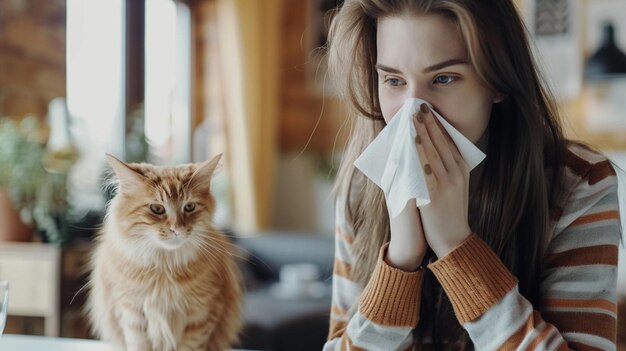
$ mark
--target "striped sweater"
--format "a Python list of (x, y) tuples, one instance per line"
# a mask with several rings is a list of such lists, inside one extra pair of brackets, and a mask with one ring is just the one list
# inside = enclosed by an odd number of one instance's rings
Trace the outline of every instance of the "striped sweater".
[[(547, 266), (540, 283), (541, 307), (537, 310), (519, 292), (516, 278), (487, 244), (475, 233), (449, 254), (428, 265), (450, 300), (459, 323), (466, 329), (476, 350), (615, 350), (617, 319), (616, 293), (617, 265), (620, 225), (616, 173), (610, 162), (602, 156), (577, 146), (571, 146), (568, 153), (564, 178), (567, 200), (551, 223), (551, 236), (546, 259)], [(377, 264), (367, 285), (363, 287), (351, 279), (352, 264), (356, 261), (351, 248), (354, 237), (345, 220), (343, 203), (337, 203), (336, 247), (329, 338), (323, 350), (404, 350), (413, 348), (413, 329), (417, 327), (424, 270), (406, 272), (387, 265), (383, 259), (386, 252), (386, 245), (381, 248)], [(358, 302), (358, 310), (349, 308)]]

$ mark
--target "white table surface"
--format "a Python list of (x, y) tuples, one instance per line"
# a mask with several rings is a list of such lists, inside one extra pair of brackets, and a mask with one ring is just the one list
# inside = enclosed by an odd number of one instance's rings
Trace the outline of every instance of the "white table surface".
[(114, 348), (106, 342), (93, 340), (79, 339), (56, 338), (36, 336), (20, 335), (5, 334), (0, 337), (0, 350), (3, 351), (114, 351)]
[[(5, 334), (0, 336), (0, 351), (114, 351), (114, 348), (108, 343), (102, 341), (82, 339), (56, 338), (38, 336), (22, 335)], [(240, 351), (247, 351), (245, 350), (237, 350)]]

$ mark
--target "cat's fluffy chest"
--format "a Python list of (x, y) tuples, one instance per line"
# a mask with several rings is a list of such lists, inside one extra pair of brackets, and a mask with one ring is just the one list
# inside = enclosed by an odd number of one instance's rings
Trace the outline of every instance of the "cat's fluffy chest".
[[(193, 272), (205, 263), (200, 259), (191, 260), (183, 265), (173, 267), (167, 264), (159, 264), (147, 265), (141, 262), (135, 262), (129, 258), (125, 258), (110, 266), (111, 270), (117, 270), (121, 277), (118, 288), (121, 293), (119, 297), (122, 301), (127, 301), (139, 308), (159, 311), (162, 315), (177, 314), (185, 314), (189, 312), (191, 300), (199, 298), (207, 298), (215, 294), (210, 291), (200, 291), (196, 288), (199, 283), (213, 280), (211, 276), (211, 271)], [(216, 281), (215, 287), (221, 285)]]
[[(111, 299), (111, 308), (118, 321), (123, 321), (134, 318), (139, 318), (145, 321), (144, 327), (154, 350), (174, 350), (180, 343), (185, 331), (185, 326), (198, 321), (199, 316), (197, 310), (201, 305), (202, 309), (200, 315), (212, 312), (213, 306), (205, 302), (210, 301), (221, 291), (221, 285), (208, 269), (194, 274), (193, 270), (205, 264), (202, 259), (193, 260), (182, 266), (175, 267), (165, 264), (157, 264), (150, 266), (135, 261), (119, 252), (113, 253), (114, 248), (104, 244), (101, 248), (100, 257), (117, 256), (117, 260), (110, 260), (103, 271), (103, 277), (109, 277), (118, 276), (114, 282), (109, 279)], [(216, 281), (210, 285), (217, 289), (205, 289), (201, 287), (208, 281)]]
[(142, 284), (138, 284), (133, 287), (129, 286), (127, 294), (129, 298), (135, 300), (145, 306), (150, 306), (154, 309), (157, 309), (165, 313), (171, 312), (176, 313), (186, 313), (184, 294), (185, 295), (184, 288), (174, 278), (174, 274), (167, 272), (154, 272), (153, 270), (151, 274), (146, 274), (142, 280)]

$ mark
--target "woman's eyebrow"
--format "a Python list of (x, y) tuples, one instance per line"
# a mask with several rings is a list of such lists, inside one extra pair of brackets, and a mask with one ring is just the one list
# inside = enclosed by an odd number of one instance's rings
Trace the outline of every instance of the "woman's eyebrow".
[(376, 69), (384, 71), (390, 73), (396, 74), (400, 74), (402, 73), (400, 70), (393, 68), (380, 64), (376, 64), (375, 67)]
[[(425, 74), (436, 71), (441, 69), (447, 67), (455, 65), (466, 65), (470, 63), (465, 59), (449, 59), (433, 65), (426, 68), (421, 72)], [(401, 74), (402, 72), (398, 69), (386, 66), (382, 64), (376, 64), (375, 67), (376, 69), (395, 74)]]
[(465, 59), (450, 59), (433, 65), (426, 68), (422, 71), (424, 74), (436, 71), (441, 69), (447, 67), (455, 65), (467, 65), (468, 61)]

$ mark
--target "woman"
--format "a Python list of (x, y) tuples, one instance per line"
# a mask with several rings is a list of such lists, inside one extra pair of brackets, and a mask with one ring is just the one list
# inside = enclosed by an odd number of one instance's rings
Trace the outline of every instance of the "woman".
[[(337, 236), (330, 333), (324, 350), (480, 349), (615, 350), (616, 320), (616, 269), (620, 228), (615, 170), (605, 157), (580, 144), (564, 139), (553, 98), (541, 80), (530, 52), (524, 26), (511, 0), (346, 0), (332, 22), (329, 61), (340, 90), (348, 97), (356, 117), (337, 182)], [(355, 169), (353, 162), (397, 112), (407, 98), (415, 97), (429, 102), (437, 112), (487, 155), (485, 161), (471, 172), (456, 147), (425, 104), (413, 120), (418, 132), (416, 142), (427, 179), (433, 185), (430, 204), (417, 208), (412, 200), (401, 214), (391, 220), (382, 191)]]

